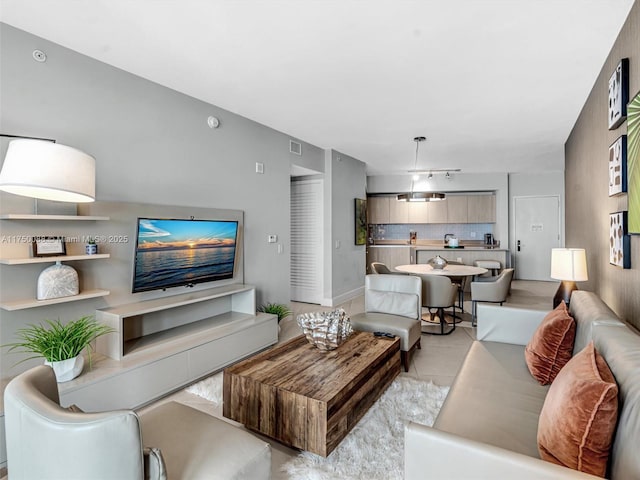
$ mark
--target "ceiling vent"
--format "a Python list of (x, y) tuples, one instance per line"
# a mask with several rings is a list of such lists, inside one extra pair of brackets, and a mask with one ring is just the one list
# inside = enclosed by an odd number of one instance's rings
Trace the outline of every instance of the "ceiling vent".
[(290, 153), (292, 153), (301, 156), (302, 154), (302, 148), (301, 143), (296, 142), (292, 140), (290, 140)]

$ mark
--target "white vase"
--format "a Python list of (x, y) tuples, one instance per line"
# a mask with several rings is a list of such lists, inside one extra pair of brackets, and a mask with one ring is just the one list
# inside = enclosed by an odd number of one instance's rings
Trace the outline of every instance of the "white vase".
[(82, 371), (84, 364), (84, 359), (83, 355), (79, 355), (70, 359), (54, 362), (44, 361), (45, 365), (51, 366), (55, 373), (57, 382), (61, 383), (69, 381), (79, 376)]

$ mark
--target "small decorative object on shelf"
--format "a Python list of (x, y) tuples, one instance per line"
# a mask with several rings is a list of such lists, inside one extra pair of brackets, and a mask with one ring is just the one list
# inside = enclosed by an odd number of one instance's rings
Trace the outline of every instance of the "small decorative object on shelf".
[(115, 331), (106, 325), (97, 323), (93, 316), (85, 316), (71, 321), (63, 325), (60, 321), (45, 320), (47, 327), (40, 325), (33, 325), (17, 330), (15, 336), (18, 341), (2, 346), (9, 347), (9, 352), (34, 354), (23, 361), (33, 358), (44, 357), (45, 363), (53, 368), (59, 383), (71, 380), (81, 374), (84, 364), (84, 359), (82, 352), (86, 349), (88, 354), (89, 364), (91, 366), (91, 345), (96, 338)]
[(301, 314), (297, 316), (297, 323), (302, 329), (308, 341), (319, 349), (325, 351), (334, 350), (350, 336), (353, 332), (350, 320), (344, 309), (340, 308), (333, 311), (325, 312), (316, 312)]
[(437, 255), (434, 257), (429, 259), (427, 263), (434, 269), (441, 270), (445, 268), (448, 264), (447, 260), (443, 258), (439, 255)]
[(94, 255), (98, 253), (98, 250), (96, 242), (93, 238), (89, 237), (89, 238), (85, 247), (85, 251), (87, 255)]
[(33, 253), (33, 257), (60, 256), (66, 254), (66, 245), (63, 237), (44, 236), (46, 237), (39, 237), (35, 238), (32, 244)]
[(38, 278), (37, 287), (37, 299), (42, 300), (79, 295), (79, 281), (77, 272), (70, 266), (64, 265), (58, 260), (56, 264), (43, 270)]

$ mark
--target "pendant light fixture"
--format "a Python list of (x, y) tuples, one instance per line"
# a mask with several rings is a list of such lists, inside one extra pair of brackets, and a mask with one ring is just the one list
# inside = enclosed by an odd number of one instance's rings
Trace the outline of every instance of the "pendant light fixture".
[[(400, 201), (418, 202), (437, 201), (445, 200), (445, 194), (438, 192), (414, 192), (414, 183), (416, 179), (416, 175), (413, 175), (411, 183), (411, 192), (397, 195), (397, 200)], [(414, 172), (417, 172), (417, 167), (419, 146), (420, 142), (425, 141), (427, 137), (419, 136), (414, 138), (416, 145), (416, 152), (415, 157)]]

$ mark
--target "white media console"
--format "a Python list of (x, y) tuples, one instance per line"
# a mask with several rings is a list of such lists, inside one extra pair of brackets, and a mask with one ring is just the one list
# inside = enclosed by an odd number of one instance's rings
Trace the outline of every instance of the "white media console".
[(153, 401), (202, 377), (219, 370), (251, 354), (275, 344), (278, 339), (277, 316), (255, 312), (255, 288), (247, 285), (235, 284), (215, 288), (96, 310), (96, 320), (114, 328), (115, 332), (99, 339), (92, 369), (71, 382), (59, 384), (62, 404), (75, 404), (87, 412), (124, 408), (136, 408)]

